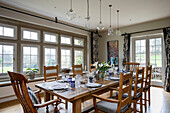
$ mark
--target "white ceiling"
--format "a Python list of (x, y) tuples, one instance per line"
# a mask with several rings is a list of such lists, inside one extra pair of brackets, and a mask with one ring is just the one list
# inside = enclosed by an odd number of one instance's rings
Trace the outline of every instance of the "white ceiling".
[[(120, 27), (123, 27), (131, 25), (138, 24), (151, 21), (160, 19), (170, 17), (170, 0), (102, 0), (102, 21), (105, 26), (105, 31), (109, 25), (109, 4), (113, 5), (112, 6), (112, 25), (115, 29), (116, 27), (116, 10), (119, 9), (120, 11)], [(1, 0), (1, 2), (7, 4), (20, 8), (40, 14), (50, 17), (55, 18), (53, 17), (58, 17), (58, 19), (69, 23), (81, 26), (85, 26), (86, 9), (87, 3), (86, 5), (87, 0), (72, 0), (73, 2), (73, 9), (76, 13), (77, 15), (76, 19), (72, 20), (68, 20), (66, 17), (66, 13), (70, 8), (70, 0)], [(90, 2), (90, 18), (91, 16), (90, 25), (91, 29), (95, 29), (99, 22), (99, 0), (89, 0)]]

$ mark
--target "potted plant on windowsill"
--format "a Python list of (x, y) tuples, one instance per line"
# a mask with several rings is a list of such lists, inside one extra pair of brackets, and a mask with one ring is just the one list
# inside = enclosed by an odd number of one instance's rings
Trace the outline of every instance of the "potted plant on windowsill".
[(34, 69), (28, 68), (27, 68), (25, 73), (27, 74), (25, 75), (28, 75), (30, 79), (34, 79), (35, 75), (35, 73), (36, 73), (40, 70), (35, 68)]

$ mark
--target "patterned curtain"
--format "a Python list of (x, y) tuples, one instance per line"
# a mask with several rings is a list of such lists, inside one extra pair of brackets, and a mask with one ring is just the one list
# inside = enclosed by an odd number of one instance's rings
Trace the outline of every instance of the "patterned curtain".
[(164, 67), (166, 67), (165, 71), (165, 75), (164, 88), (166, 91), (170, 92), (170, 28), (165, 28), (163, 29), (164, 35), (164, 42), (166, 57), (166, 61), (167, 59), (166, 66)]
[(124, 39), (124, 46), (123, 51), (124, 53), (123, 54), (124, 56), (122, 64), (124, 67), (124, 63), (131, 61), (130, 60), (130, 39), (131, 35), (130, 34), (126, 34), (125, 32)]

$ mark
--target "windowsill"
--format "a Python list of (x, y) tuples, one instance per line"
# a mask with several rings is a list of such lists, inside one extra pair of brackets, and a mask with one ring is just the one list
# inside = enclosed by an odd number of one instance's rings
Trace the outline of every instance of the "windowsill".
[[(42, 77), (36, 77), (33, 79), (29, 79), (29, 76), (28, 79), (29, 83), (39, 81), (43, 81), (44, 80), (44, 76), (40, 76)], [(11, 85), (11, 81), (7, 81), (3, 82), (0, 82), (0, 87), (10, 86)], [(48, 77), (47, 80), (48, 80), (56, 78), (57, 77)], [(83, 75), (84, 74), (88, 73), (88, 71), (83, 71)], [(73, 75), (73, 73), (71, 72), (68, 74)], [(60, 73), (59, 76), (60, 77), (63, 75)]]
[[(39, 81), (43, 81), (44, 79), (44, 77), (37, 77), (33, 79), (30, 79), (28, 78), (29, 83)], [(7, 81), (3, 82), (0, 82), (0, 87), (10, 86), (11, 85), (11, 81)], [(55, 77), (48, 77), (47, 80), (57, 78)], [(61, 74), (58, 75), (61, 76)]]

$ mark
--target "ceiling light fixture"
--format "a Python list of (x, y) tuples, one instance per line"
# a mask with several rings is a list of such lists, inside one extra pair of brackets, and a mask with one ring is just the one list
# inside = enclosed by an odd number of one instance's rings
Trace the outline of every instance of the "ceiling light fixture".
[(85, 17), (86, 22), (85, 20), (85, 26), (86, 28), (90, 28), (90, 22), (89, 9), (89, 0), (87, 0), (87, 17)]
[(117, 10), (117, 26), (116, 35), (120, 36), (121, 34), (121, 32), (119, 26), (119, 10)]
[(110, 25), (108, 29), (108, 35), (110, 36), (113, 32), (113, 28), (111, 26), (111, 9), (112, 5), (109, 5), (110, 9)]
[(103, 30), (104, 28), (104, 26), (101, 21), (101, 0), (100, 1), (100, 21), (97, 27), (98, 30)]
[(70, 8), (69, 12), (68, 10), (66, 14), (67, 18), (71, 20), (76, 18), (76, 13), (73, 11), (72, 6), (72, 0), (70, 0)]

